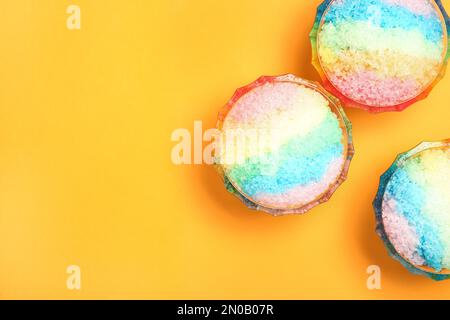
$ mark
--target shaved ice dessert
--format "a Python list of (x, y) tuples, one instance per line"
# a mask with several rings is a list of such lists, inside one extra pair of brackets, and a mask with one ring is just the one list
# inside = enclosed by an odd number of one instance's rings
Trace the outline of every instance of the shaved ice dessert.
[(218, 127), (222, 134), (221, 146), (216, 156), (217, 166), (224, 179), (227, 189), (238, 197), (251, 208), (264, 211), (274, 215), (280, 215), (292, 213), (304, 213), (320, 203), (327, 201), (338, 187), (345, 180), (353, 152), (351, 126), (337, 100), (331, 96), (317, 84), (303, 80), (292, 75), (276, 77), (262, 77), (253, 83), (238, 90), (219, 115)]
[(437, 280), (442, 280), (450, 278), (450, 140), (442, 142), (432, 143), (424, 143), (411, 151), (401, 155), (382, 178), (377, 197), (374, 203), (378, 225), (378, 232), (384, 241), (390, 253), (412, 272), (427, 276)]
[(324, 87), (341, 100), (344, 105), (363, 109), (373, 112), (400, 111), (427, 96), (439, 80), (443, 77), (450, 53), (447, 42), (450, 28), (450, 21), (440, 1), (428, 0), (325, 0), (319, 8), (311, 37), (313, 52), (313, 64), (321, 75)]

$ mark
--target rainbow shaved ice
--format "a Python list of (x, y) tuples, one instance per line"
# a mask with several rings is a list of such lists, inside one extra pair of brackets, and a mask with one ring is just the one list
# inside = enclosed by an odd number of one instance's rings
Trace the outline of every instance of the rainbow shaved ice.
[(400, 111), (417, 101), (426, 97), (437, 82), (443, 77), (450, 52), (447, 44), (450, 21), (440, 1), (428, 0), (326, 0), (319, 8), (315, 24), (311, 36), (313, 48), (313, 63), (323, 79), (324, 87), (339, 98), (345, 105), (362, 108), (373, 112)]
[(378, 194), (374, 204), (377, 216), (378, 231), (392, 255), (396, 258), (412, 272), (428, 276), (437, 280), (450, 279), (450, 140), (442, 142), (434, 143), (424, 143), (411, 151), (400, 156), (386, 174), (382, 177)]
[[(223, 143), (216, 160), (218, 167), (224, 178), (228, 190), (236, 195), (250, 207), (276, 215), (292, 213), (304, 213), (316, 205), (329, 199), (336, 189), (345, 179), (353, 152), (351, 133), (351, 126), (337, 100), (330, 96), (318, 85), (298, 78), (292, 75), (276, 77), (263, 77), (251, 84), (238, 90), (219, 115), (218, 127), (224, 136), (223, 140), (229, 140), (228, 132), (238, 132), (242, 135), (251, 132), (258, 132), (258, 139), (247, 139), (243, 147), (238, 143)], [(230, 163), (225, 160), (231, 155), (235, 155), (235, 161)]]

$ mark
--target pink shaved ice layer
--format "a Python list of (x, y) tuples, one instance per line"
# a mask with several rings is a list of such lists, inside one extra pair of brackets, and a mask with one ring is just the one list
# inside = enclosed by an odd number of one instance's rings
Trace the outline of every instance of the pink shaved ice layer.
[(410, 11), (415, 13), (419, 15), (430, 16), (435, 16), (436, 14), (434, 8), (430, 5), (428, 1), (420, 0), (384, 0), (385, 2), (390, 4), (408, 8)]
[[(313, 106), (320, 105), (326, 106), (327, 100), (318, 92), (291, 82), (279, 82), (277, 83), (267, 83), (252, 90), (240, 98), (229, 112), (224, 125), (226, 128), (237, 127), (245, 129), (249, 127), (252, 128), (273, 129), (277, 127), (286, 131), (288, 125), (291, 124), (295, 127), (295, 131), (304, 129), (306, 134), (310, 126), (318, 126), (325, 115), (325, 108), (317, 110)], [(308, 120), (306, 114), (313, 117), (316, 121), (312, 119)], [(294, 121), (287, 121), (290, 119)]]
[(422, 265), (426, 262), (420, 255), (417, 250), (420, 243), (418, 236), (413, 227), (409, 224), (407, 219), (396, 211), (396, 201), (393, 199), (385, 199), (383, 203), (382, 216), (385, 230), (392, 244), (400, 255), (408, 260), (415, 265)]
[(299, 87), (296, 83), (277, 83), (276, 85), (272, 84), (268, 84), (259, 87), (248, 93), (239, 99), (233, 109), (231, 109), (227, 116), (227, 121), (234, 122), (234, 121), (238, 122), (242, 125), (252, 123), (259, 123), (262, 121), (267, 121), (266, 116), (268, 113), (280, 111), (277, 109), (288, 109), (297, 104)]
[(404, 80), (396, 78), (390, 78), (380, 79), (375, 72), (362, 72), (361, 73), (349, 75), (344, 78), (335, 76), (331, 74), (329, 75), (331, 80), (341, 91), (345, 95), (351, 97), (357, 101), (364, 101), (369, 105), (379, 106), (384, 105), (394, 105), (400, 101), (406, 96), (413, 96), (419, 94), (421, 90), (420, 84), (413, 80)]

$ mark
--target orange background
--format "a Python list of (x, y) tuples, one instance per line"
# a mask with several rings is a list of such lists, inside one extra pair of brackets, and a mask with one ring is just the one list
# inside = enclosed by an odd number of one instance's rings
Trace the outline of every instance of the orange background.
[[(205, 129), (215, 126), (217, 112), (237, 88), (254, 80), (261, 75), (276, 75), (291, 72), (308, 79), (319, 79), (310, 62), (311, 56), (308, 36), (319, 1), (279, 0), (238, 0), (218, 1), (196, 0), (104, 0), (50, 1), (4, 0), (0, 5), (0, 298), (200, 298), (266, 299), (337, 298), (450, 298), (450, 282), (437, 283), (411, 274), (389, 257), (383, 245), (374, 232), (375, 224), (371, 203), (376, 193), (379, 177), (400, 153), (423, 141), (449, 138), (450, 75), (445, 78), (427, 99), (400, 113), (373, 115), (357, 110), (346, 110), (353, 123), (356, 152), (348, 180), (328, 202), (305, 215), (276, 218), (248, 210), (224, 189), (214, 168), (206, 166), (174, 166), (170, 159), (172, 131), (178, 128), (193, 129), (193, 120), (203, 120)], [(82, 290), (73, 292), (66, 288), (66, 267), (73, 264), (80, 265), (82, 274)], [(66, 9), (69, 4), (80, 5), (82, 17), (81, 31), (66, 29)], [(382, 273), (382, 290), (370, 291), (366, 286), (369, 265), (380, 265)], [(450, 0), (443, 2), (450, 9)]]

